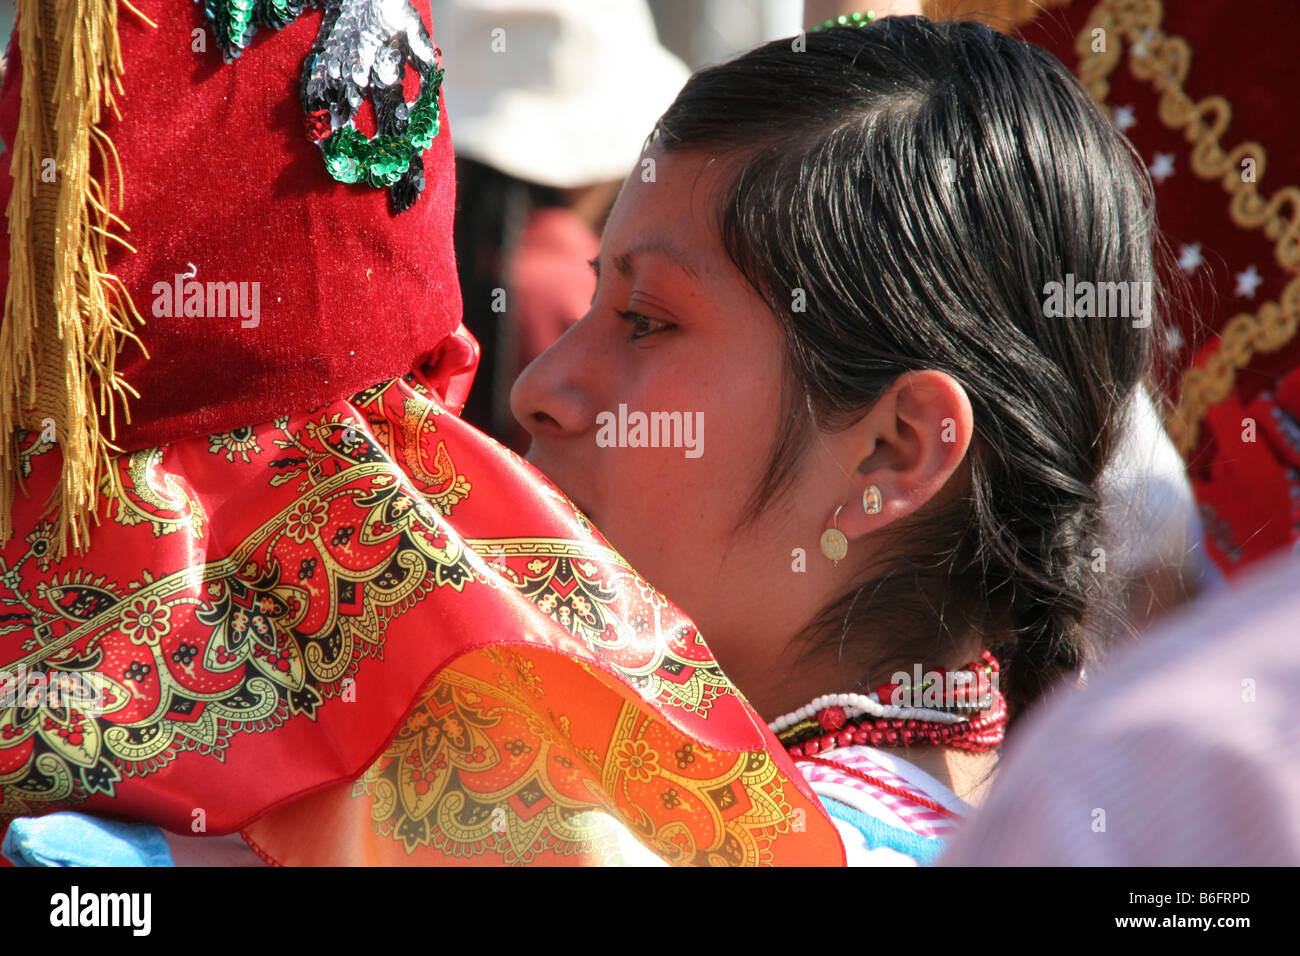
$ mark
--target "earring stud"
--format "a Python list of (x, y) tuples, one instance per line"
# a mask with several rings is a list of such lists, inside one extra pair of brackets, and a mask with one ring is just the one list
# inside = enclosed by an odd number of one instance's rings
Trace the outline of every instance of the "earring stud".
[(833, 517), (832, 528), (824, 531), (820, 540), (820, 547), (824, 555), (836, 564), (846, 556), (848, 544), (845, 535), (835, 527), (839, 514), (844, 506), (840, 506)]
[(864, 490), (863, 499), (863, 510), (866, 515), (874, 515), (880, 513), (883, 507), (883, 501), (881, 492), (877, 485), (871, 484)]

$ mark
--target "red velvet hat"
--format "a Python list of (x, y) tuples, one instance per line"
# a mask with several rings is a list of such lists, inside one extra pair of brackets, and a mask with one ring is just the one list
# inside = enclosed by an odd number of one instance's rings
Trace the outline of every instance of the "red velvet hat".
[[(60, 443), (65, 473), (58, 497), (61, 529), (81, 546), (106, 455), (226, 430), (325, 403), (418, 367), (460, 322), (461, 306), (453, 253), (454, 165), (441, 94), (440, 54), (430, 41), (428, 1), (331, 0), (307, 10), (300, 1), (138, 0), (138, 10), (110, 0), (76, 4), (21, 3), (0, 100), (0, 136), (11, 150), (0, 193), (10, 223), (1, 256), (7, 300), (0, 338), (0, 425), (8, 436), (23, 428)], [(9, 537), (9, 505), (22, 471), (22, 453), (7, 440), (0, 461), (0, 544)]]

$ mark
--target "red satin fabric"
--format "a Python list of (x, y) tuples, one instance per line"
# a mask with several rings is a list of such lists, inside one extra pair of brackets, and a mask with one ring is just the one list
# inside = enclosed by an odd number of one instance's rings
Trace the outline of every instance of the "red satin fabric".
[(15, 510), (16, 538), (0, 552), (0, 666), (101, 676), (108, 693), (102, 714), (66, 705), (0, 708), (0, 820), (64, 808), (150, 821), (177, 832), (221, 834), (241, 827), (268, 860), (286, 863), (617, 863), (620, 827), (671, 862), (691, 864), (843, 863), (842, 844), (815, 796), (763, 723), (723, 675), (691, 622), (633, 572), (554, 486), (519, 458), (449, 412), (462, 400), (474, 362), (473, 342), (459, 335), (442, 344), (439, 364), (329, 404), (258, 425), (117, 457), (88, 555), (50, 563), (42, 504), (58, 473), (58, 450), (26, 435), (27, 491)]

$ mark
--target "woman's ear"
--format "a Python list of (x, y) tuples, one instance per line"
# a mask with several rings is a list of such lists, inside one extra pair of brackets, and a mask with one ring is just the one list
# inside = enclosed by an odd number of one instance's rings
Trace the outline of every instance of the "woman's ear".
[[(901, 374), (858, 423), (843, 436), (858, 446), (854, 490), (841, 511), (836, 526), (851, 540), (916, 512), (940, 494), (964, 460), (973, 436), (973, 415), (967, 391), (952, 376), (934, 369)], [(864, 496), (870, 497), (873, 486), (878, 491), (880, 510), (871, 515), (864, 506)]]

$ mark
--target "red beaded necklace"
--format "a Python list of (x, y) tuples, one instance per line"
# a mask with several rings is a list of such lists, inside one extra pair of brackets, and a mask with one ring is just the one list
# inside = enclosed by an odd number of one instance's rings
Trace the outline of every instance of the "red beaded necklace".
[[(957, 721), (887, 716), (891, 710), (896, 714), (901, 708), (884, 706), (883, 702), (895, 699), (895, 691), (901, 688), (914, 692), (922, 688), (902, 688), (900, 684), (887, 684), (877, 688), (870, 702), (886, 716), (869, 713), (850, 718), (842, 705), (835, 704), (817, 709), (812, 717), (792, 723), (776, 733), (792, 758), (807, 759), (836, 748), (854, 745), (881, 746), (908, 746), (930, 744), (975, 752), (998, 750), (1004, 739), (1007, 716), (1005, 697), (994, 686), (989, 704), (980, 710), (979, 716)], [(988, 678), (1000, 671), (998, 663), (990, 652), (984, 650), (980, 660), (963, 668)], [(948, 701), (940, 708), (928, 708), (929, 712), (943, 711), (967, 713), (978, 709), (968, 692), (961, 692), (956, 701)], [(930, 672), (941, 682), (946, 676), (946, 670)]]

